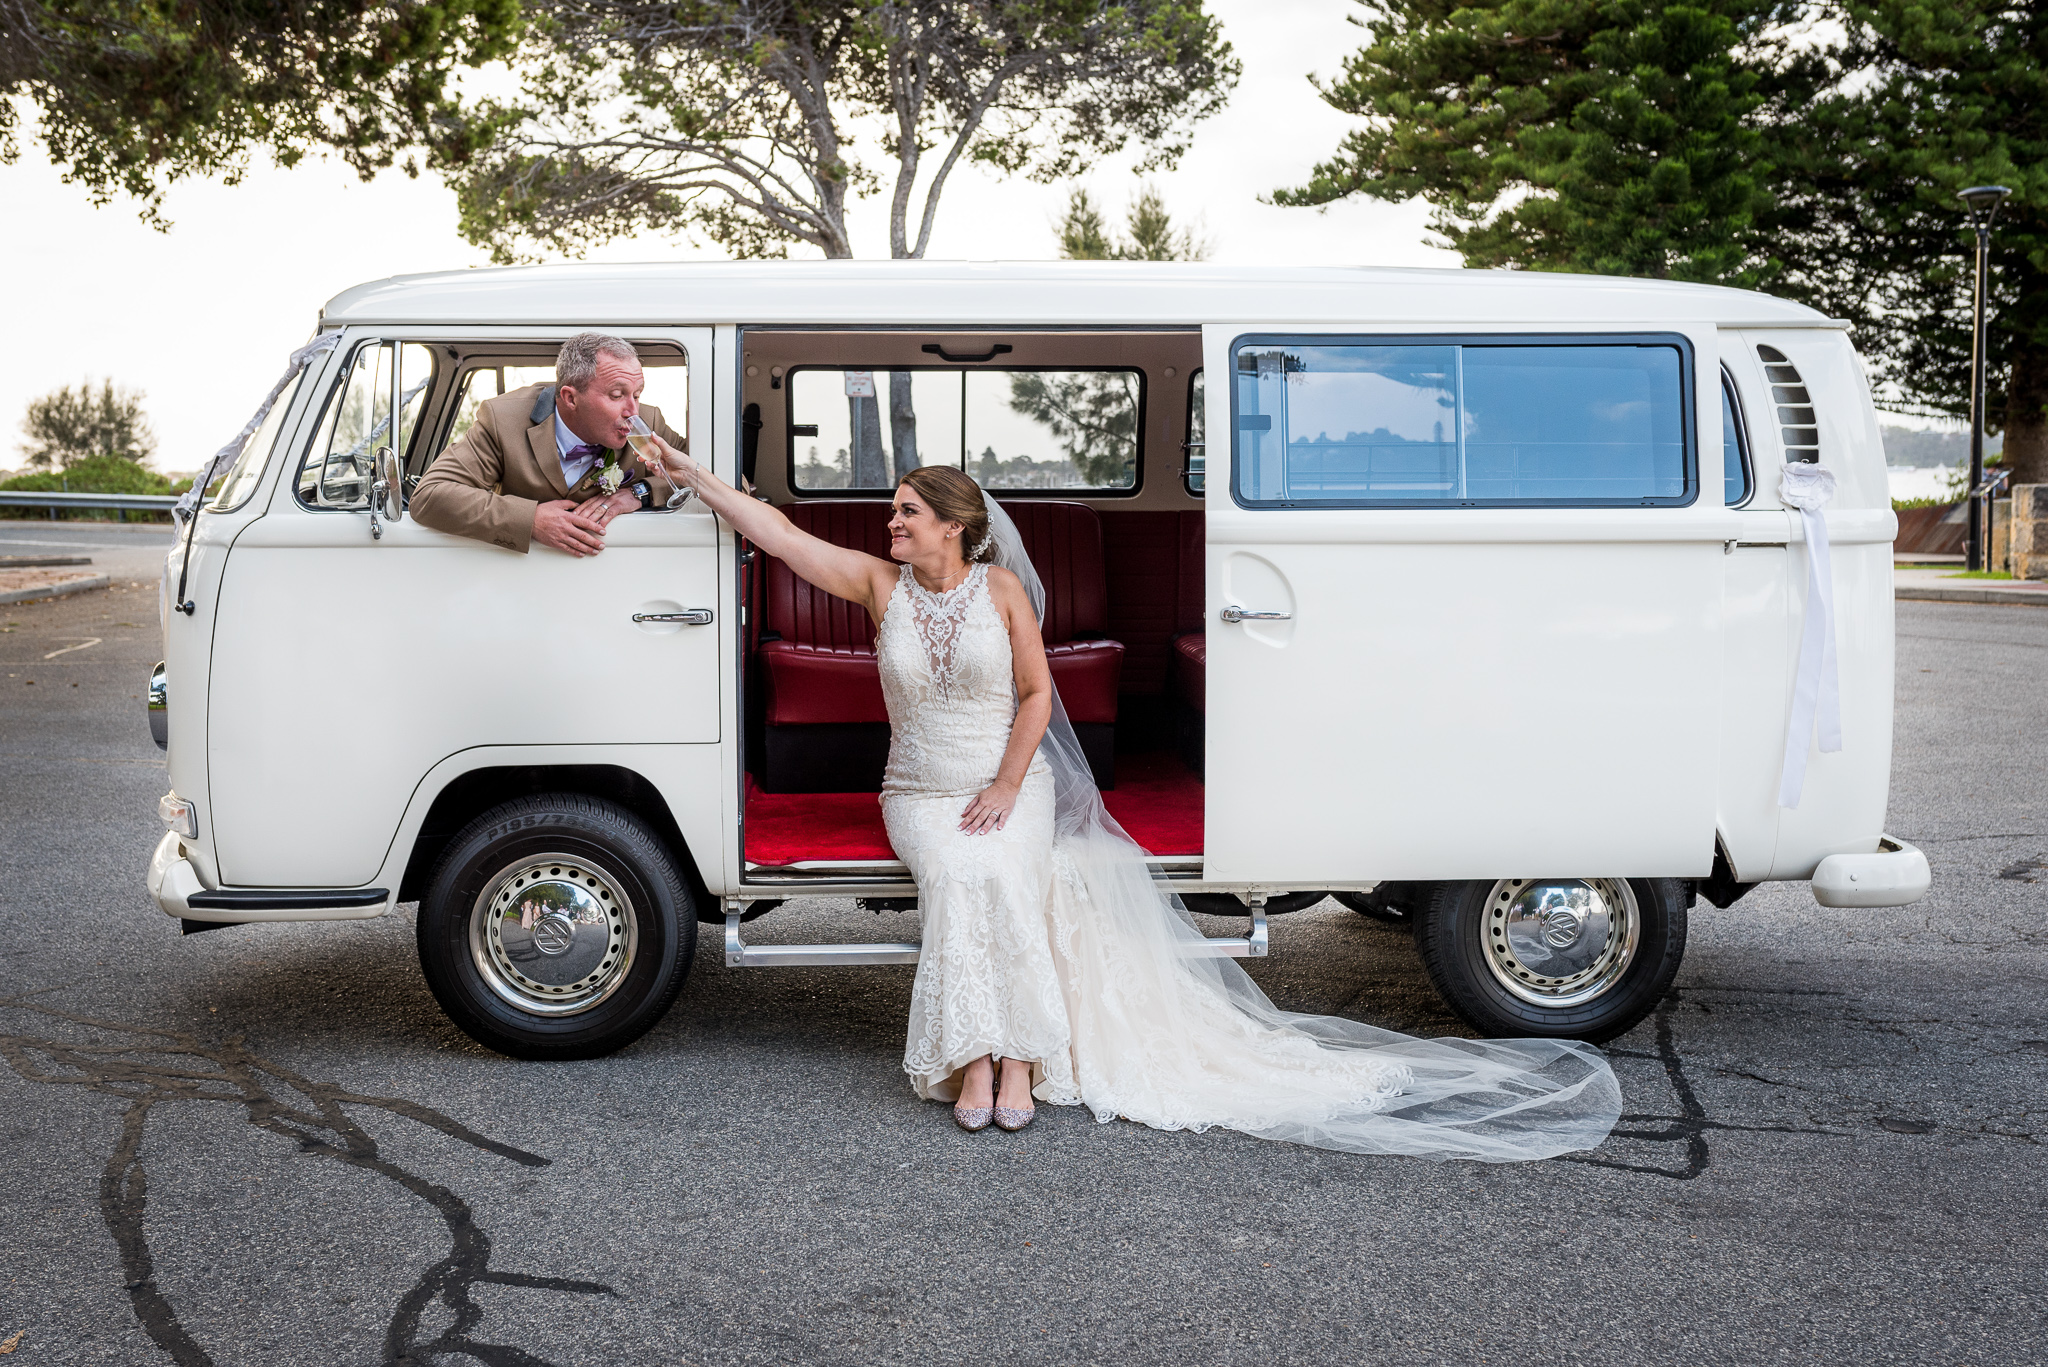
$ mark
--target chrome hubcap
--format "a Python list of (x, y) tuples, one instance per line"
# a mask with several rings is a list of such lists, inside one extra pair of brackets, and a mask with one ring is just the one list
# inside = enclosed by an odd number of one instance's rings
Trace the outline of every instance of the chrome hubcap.
[(1614, 987), (1632, 963), (1640, 937), (1640, 914), (1634, 894), (1624, 879), (1525, 879), (1498, 881), (1489, 893), (1482, 931), (1486, 964), (1496, 980), (1517, 999), (1548, 1008), (1580, 1006)]
[(470, 919), (470, 944), (475, 965), (496, 996), (523, 1011), (548, 1016), (572, 1015), (597, 1006), (619, 988), (630, 968), (637, 945), (637, 921), (617, 877), (593, 861), (552, 855), (523, 861), (499, 874), (478, 897)]

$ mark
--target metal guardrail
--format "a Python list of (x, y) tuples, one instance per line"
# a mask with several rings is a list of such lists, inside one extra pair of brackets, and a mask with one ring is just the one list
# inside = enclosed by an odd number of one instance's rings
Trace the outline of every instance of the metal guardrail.
[(106, 509), (128, 511), (170, 512), (178, 501), (178, 495), (152, 495), (104, 493), (38, 492), (0, 490), (0, 507), (26, 507), (48, 509), (53, 520), (62, 509)]

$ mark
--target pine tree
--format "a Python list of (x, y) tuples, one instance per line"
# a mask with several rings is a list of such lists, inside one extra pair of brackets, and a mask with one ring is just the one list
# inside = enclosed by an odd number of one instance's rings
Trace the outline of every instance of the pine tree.
[(1210, 244), (1197, 237), (1193, 229), (1177, 227), (1158, 188), (1149, 182), (1143, 185), (1127, 209), (1125, 237), (1119, 239), (1086, 189), (1077, 187), (1070, 194), (1067, 210), (1058, 230), (1061, 259), (1084, 260), (1199, 261), (1208, 258)]
[(1302, 186), (1274, 192), (1279, 205), (1320, 206), (1357, 193), (1400, 202), (1420, 196), (1432, 207), (1431, 226), (1473, 266), (1566, 270), (1767, 286), (1784, 274), (1784, 215), (1772, 190), (1772, 146), (1760, 127), (1809, 98), (1827, 73), (1821, 54), (1777, 45), (1771, 32), (1793, 14), (1791, 5), (1766, 0), (1363, 0), (1373, 41), (1346, 61), (1340, 79), (1320, 88), (1329, 104), (1366, 120)]

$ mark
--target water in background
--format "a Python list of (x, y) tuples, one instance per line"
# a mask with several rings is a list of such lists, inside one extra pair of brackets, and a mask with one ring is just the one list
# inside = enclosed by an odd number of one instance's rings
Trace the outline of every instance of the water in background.
[(1954, 472), (1950, 467), (1909, 467), (1887, 466), (1887, 473), (1890, 495), (1892, 499), (1935, 498), (1946, 498)]

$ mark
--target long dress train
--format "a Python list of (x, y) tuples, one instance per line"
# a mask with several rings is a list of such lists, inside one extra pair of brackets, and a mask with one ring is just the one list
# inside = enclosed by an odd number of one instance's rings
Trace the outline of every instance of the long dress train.
[(1106, 814), (1078, 756), (1059, 752), (1062, 711), (1031, 769), (1005, 829), (974, 837), (958, 831), (962, 809), (997, 775), (1017, 709), (1009, 636), (987, 589), (987, 566), (976, 565), (959, 588), (935, 595), (903, 567), (878, 629), (879, 666), (893, 734), (881, 805), (891, 843), (917, 880), (925, 940), (914, 989), (904, 1065), (921, 1097), (954, 1100), (962, 1067), (985, 1053), (1035, 1060), (1034, 1094), (1047, 1104), (1086, 1104), (1101, 1121), (1123, 1118), (1164, 1129), (1232, 1128), (1257, 1136), (1343, 1150), (1511, 1162), (1597, 1146), (1620, 1117), (1619, 1087), (1599, 1050), (1575, 1041), (1416, 1039), (1349, 1020), (1279, 1011), (1236, 962), (1215, 956), (1178, 902), (1156, 889), (1144, 855)]

